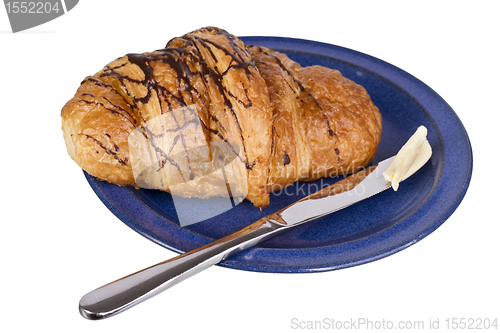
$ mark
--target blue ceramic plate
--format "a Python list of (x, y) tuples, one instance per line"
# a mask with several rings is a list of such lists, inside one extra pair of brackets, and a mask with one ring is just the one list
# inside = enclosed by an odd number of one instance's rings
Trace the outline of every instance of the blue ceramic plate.
[[(365, 54), (333, 45), (297, 39), (269, 37), (244, 37), (246, 44), (265, 46), (286, 53), (289, 57), (304, 66), (321, 65), (340, 70), (343, 75), (364, 86), (383, 115), (383, 135), (373, 164), (394, 155), (420, 124), (428, 127), (428, 139), (433, 149), (433, 156), (425, 166), (401, 185), (397, 193), (390, 190), (336, 213), (297, 227), (285, 234), (267, 241), (225, 260), (218, 265), (243, 270), (286, 273), (325, 271), (349, 267), (377, 260), (406, 248), (430, 234), (448, 218), (460, 203), (468, 187), (472, 170), (472, 151), (467, 134), (460, 120), (447, 103), (436, 93), (422, 82), (405, 72), (385, 62)], [(138, 233), (163, 246), (179, 253), (196, 248), (235, 231), (299, 199), (319, 186), (334, 182), (339, 179), (324, 179), (309, 183), (298, 183), (279, 195), (271, 194), (271, 205), (261, 211), (247, 201), (224, 213), (207, 220), (185, 227), (180, 227), (171, 196), (164, 192), (121, 187), (97, 180), (86, 174), (89, 183), (104, 204), (123, 222)]]

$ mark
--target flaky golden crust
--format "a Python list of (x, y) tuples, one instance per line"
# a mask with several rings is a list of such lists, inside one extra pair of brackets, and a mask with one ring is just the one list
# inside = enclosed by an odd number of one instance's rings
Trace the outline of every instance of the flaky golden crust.
[[(198, 30), (170, 41), (165, 49), (143, 54), (129, 54), (112, 62), (99, 72), (85, 80), (73, 99), (66, 104), (62, 111), (63, 128), (68, 149), (71, 155), (84, 170), (99, 178), (119, 185), (136, 185), (128, 155), (127, 139), (135, 127), (140, 127), (151, 142), (163, 134), (149, 132), (147, 123), (159, 118), (166, 113), (185, 107), (193, 109), (199, 119), (198, 130), (204, 133), (206, 142), (223, 142), (232, 144), (239, 148), (237, 158), (243, 163), (248, 183), (247, 198), (257, 206), (268, 206), (267, 180), (270, 149), (271, 111), (267, 88), (243, 42), (223, 30), (209, 27)], [(156, 152), (166, 159), (159, 167), (164, 168), (169, 162), (169, 152), (155, 144)], [(181, 140), (176, 140), (174, 144), (185, 144), (180, 131)], [(158, 188), (169, 190), (168, 186), (158, 184)], [(191, 184), (194, 192), (199, 184)], [(181, 174), (183, 165), (176, 165)], [(216, 169), (212, 162), (212, 172)], [(191, 165), (185, 167), (191, 171)], [(172, 177), (167, 173), (165, 178)], [(193, 195), (184, 191), (187, 196)]]
[[(209, 27), (203, 28), (171, 40), (164, 49), (142, 54), (129, 54), (110, 63), (94, 75), (86, 78), (72, 99), (66, 103), (61, 113), (64, 136), (69, 155), (89, 174), (115, 184), (162, 189), (184, 197), (194, 196), (205, 197), (227, 195), (227, 186), (245, 196), (258, 208), (269, 205), (269, 192), (278, 190), (298, 180), (311, 180), (334, 174), (352, 172), (369, 163), (375, 153), (381, 135), (381, 117), (364, 88), (343, 77), (338, 71), (318, 66), (302, 67), (283, 54), (262, 47), (247, 47), (241, 40), (221, 29)], [(151, 169), (145, 169), (138, 177), (137, 166), (144, 166), (144, 157), (131, 140), (147, 141), (153, 149), (148, 154), (156, 155)], [(239, 167), (228, 163), (222, 169), (212, 153), (217, 148), (227, 156), (232, 154)], [(227, 181), (227, 175), (246, 180), (242, 189)], [(196, 144), (203, 141), (208, 145), (206, 150), (196, 148)], [(173, 121), (167, 124), (164, 120), (166, 115)], [(189, 110), (185, 114), (178, 110)]]
[(131, 185), (135, 184), (131, 168), (129, 163), (128, 136), (136, 125), (136, 116), (134, 110), (112, 86), (90, 76), (82, 84), (73, 98), (67, 102), (62, 111), (62, 127), (67, 150), (70, 155), (84, 170), (100, 179), (119, 185)]
[(276, 191), (298, 180), (308, 181), (327, 176), (354, 172), (369, 163), (376, 153), (382, 129), (382, 119), (379, 111), (364, 88), (341, 75), (339, 71), (320, 66), (302, 67), (284, 54), (262, 47), (254, 46), (248, 48), (256, 64), (268, 87), (273, 111), (273, 142), (268, 187), (269, 191)]
[(269, 169), (271, 120), (272, 121), (269, 97), (266, 84), (254, 64), (253, 60), (244, 43), (237, 38), (214, 28), (207, 28), (198, 30), (181, 38), (174, 39), (168, 43), (166, 47), (181, 47), (192, 42), (200, 52), (211, 74), (207, 76), (207, 86), (211, 97), (209, 110), (210, 116), (210, 142), (216, 142), (226, 140), (238, 145), (242, 150), (242, 157), (247, 168), (248, 176), (248, 193), (247, 198), (259, 207), (269, 205), (269, 196), (267, 190), (267, 181)]

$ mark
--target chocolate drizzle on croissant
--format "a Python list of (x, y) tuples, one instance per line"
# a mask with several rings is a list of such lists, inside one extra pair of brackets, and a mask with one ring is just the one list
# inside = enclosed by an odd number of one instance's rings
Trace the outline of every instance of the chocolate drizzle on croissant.
[[(299, 80), (298, 80), (275, 54), (272, 53), (276, 53), (266, 48), (261, 47), (257, 46), (251, 46), (254, 54), (262, 54), (267, 57), (266, 61), (262, 60), (258, 61), (260, 66), (269, 66), (269, 60), (277, 64), (284, 74), (293, 80), (293, 81), (303, 94), (303, 96), (297, 96), (297, 99), (300, 99), (302, 103), (307, 103), (303, 98), (305, 97), (314, 103), (318, 110), (323, 115), (328, 130), (328, 134), (331, 136), (336, 135), (331, 128), (329, 119), (316, 99), (307, 91)], [(290, 89), (295, 90), (288, 81), (285, 81), (286, 84)]]
[[(204, 163), (199, 157), (207, 152), (192, 151), (193, 142), (207, 141), (210, 152), (218, 147), (210, 144), (220, 144), (233, 154), (244, 167), (244, 178), (248, 187), (247, 199), (260, 208), (269, 204), (269, 193), (299, 180), (310, 180), (338, 173), (352, 172), (367, 164), (374, 156), (381, 135), (381, 115), (362, 87), (343, 77), (338, 71), (318, 66), (304, 68), (281, 53), (262, 47), (246, 46), (242, 41), (222, 29), (206, 27), (171, 40), (164, 49), (142, 54), (128, 54), (110, 63), (94, 75), (83, 80), (73, 99), (67, 102), (61, 113), (65, 140), (69, 154), (87, 172), (101, 179), (120, 185), (138, 185), (133, 173), (130, 155), (129, 137), (136, 128), (150, 144), (157, 163), (154, 170), (161, 172), (168, 169), (189, 185), (182, 190), (185, 196), (196, 196), (195, 189), (204, 188), (203, 197), (222, 194), (208, 182), (199, 180), (201, 175), (216, 171), (218, 162)], [(160, 125), (150, 122), (165, 115), (171, 119), (172, 125)], [(169, 175), (159, 181), (158, 188), (170, 191), (168, 181)], [(174, 158), (175, 154), (185, 155), (182, 159)], [(186, 113), (176, 112), (182, 108)], [(163, 143), (168, 136), (168, 145)]]

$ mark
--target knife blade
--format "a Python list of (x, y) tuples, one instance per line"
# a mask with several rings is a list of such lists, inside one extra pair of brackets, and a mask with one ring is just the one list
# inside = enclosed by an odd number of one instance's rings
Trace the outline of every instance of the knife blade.
[(80, 312), (83, 317), (94, 320), (106, 318), (117, 314), (154, 296), (193, 275), (239, 252), (285, 232), (296, 226), (342, 209), (377, 194), (391, 187), (391, 183), (384, 179), (383, 172), (387, 169), (395, 156), (362, 170), (314, 193), (274, 213), (263, 218), (236, 232), (208, 244), (115, 281), (89, 292), (81, 298), (79, 305)]

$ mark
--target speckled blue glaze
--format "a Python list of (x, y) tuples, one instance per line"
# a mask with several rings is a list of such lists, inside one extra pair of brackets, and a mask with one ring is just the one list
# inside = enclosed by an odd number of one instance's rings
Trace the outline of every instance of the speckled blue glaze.
[[(243, 37), (244, 43), (264, 46), (286, 53), (289, 57), (304, 66), (317, 64), (340, 70), (343, 75), (364, 86), (383, 115), (383, 134), (373, 164), (395, 154), (420, 124), (428, 127), (428, 139), (433, 149), (433, 156), (425, 166), (402, 184), (397, 192), (390, 190), (338, 212), (295, 228), (287, 233), (244, 251), (220, 263), (220, 266), (251, 271), (289, 273), (327, 271), (366, 263), (385, 257), (408, 247), (430, 234), (450, 216), (460, 203), (468, 187), (472, 171), (472, 149), (465, 129), (456, 114), (440, 96), (422, 82), (405, 72), (383, 61), (362, 53), (336, 46), (307, 40), (273, 37)], [(246, 201), (227, 212), (205, 221), (182, 228), (178, 222), (171, 195), (158, 191), (121, 187), (97, 180), (85, 173), (88, 182), (105, 205), (123, 222), (138, 233), (163, 246), (179, 253), (196, 248), (235, 231), (275, 211), (328, 184), (336, 182), (337, 178), (324, 179), (309, 183), (298, 183), (287, 189), (287, 193), (271, 194), (271, 205), (261, 211)]]

